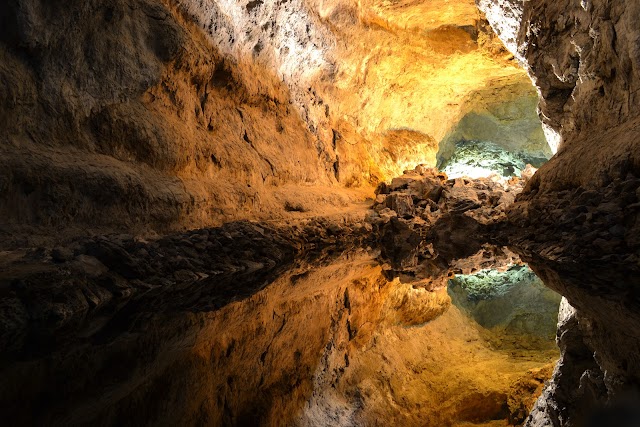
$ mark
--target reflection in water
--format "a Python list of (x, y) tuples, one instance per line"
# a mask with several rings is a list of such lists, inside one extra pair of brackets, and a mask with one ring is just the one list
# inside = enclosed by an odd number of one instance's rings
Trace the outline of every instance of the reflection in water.
[(499, 346), (533, 348), (555, 348), (554, 340), (557, 328), (557, 315), (561, 296), (545, 286), (532, 270), (523, 265), (513, 265), (505, 271), (484, 270), (468, 275), (458, 275), (449, 281), (449, 294), (456, 305), (481, 326), (491, 332), (494, 338), (501, 338), (500, 342), (493, 342)]
[[(379, 265), (365, 252), (357, 252), (327, 261), (297, 262), (266, 285), (256, 286), (256, 292), (237, 302), (230, 298), (215, 311), (157, 310), (157, 300), (137, 300), (132, 307), (120, 307), (117, 312), (96, 316), (48, 339), (48, 353), (38, 354), (26, 349), (6, 357), (0, 372), (2, 412), (13, 425), (298, 425), (303, 426), (368, 425), (444, 426), (503, 419), (517, 421), (549, 373), (557, 351), (549, 351), (549, 340), (540, 346), (496, 348), (488, 337), (505, 332), (483, 328), (464, 314), (468, 308), (452, 305), (446, 290), (431, 292), (384, 278)], [(38, 346), (43, 337), (32, 337), (29, 346)]]

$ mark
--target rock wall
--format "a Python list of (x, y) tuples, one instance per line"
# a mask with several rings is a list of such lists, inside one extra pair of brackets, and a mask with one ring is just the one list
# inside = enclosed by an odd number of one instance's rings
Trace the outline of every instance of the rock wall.
[(295, 106), (288, 86), (282, 83), (275, 69), (240, 62), (224, 50), (224, 45), (215, 46), (181, 6), (171, 2), (150, 1), (70, 2), (54, 5), (44, 2), (15, 0), (2, 5), (0, 47), (2, 151), (0, 185), (3, 195), (0, 205), (4, 223), (19, 225), (29, 224), (58, 227), (71, 225), (123, 229), (151, 227), (161, 230), (181, 225), (196, 226), (236, 218), (285, 213), (287, 197), (312, 206), (329, 197), (328, 204), (344, 205), (349, 197), (328, 196), (325, 190), (308, 190), (305, 195), (280, 191), (287, 185), (324, 187), (336, 184), (333, 148), (321, 144)]
[(637, 116), (635, 107), (640, 101), (639, 89), (640, 57), (639, 43), (640, 33), (635, 23), (640, 12), (637, 4), (612, 0), (572, 2), (540, 2), (535, 5), (519, 0), (477, 0), (478, 5), (509, 50), (517, 56), (528, 71), (540, 95), (540, 116), (543, 122), (561, 135), (565, 148), (577, 140), (593, 135), (594, 130), (607, 131)]
[[(637, 357), (640, 341), (637, 296), (640, 246), (637, 241), (640, 173), (638, 95), (640, 65), (639, 32), (640, 7), (635, 3), (614, 0), (525, 2), (521, 1), (483, 1), (477, 3), (508, 46), (522, 61), (539, 91), (541, 119), (563, 138), (558, 153), (536, 173), (509, 213), (510, 220), (518, 229), (512, 245), (529, 263), (547, 285), (564, 295), (576, 310), (576, 320), (560, 325), (561, 345), (566, 356), (556, 370), (553, 382), (543, 396), (527, 425), (579, 425), (584, 421), (617, 424), (611, 414), (587, 414), (579, 408), (606, 406), (615, 407), (628, 399), (636, 403), (640, 366)], [(578, 338), (563, 340), (564, 332)], [(546, 420), (539, 414), (547, 410)]]
[(313, 219), (293, 225), (238, 222), (150, 239), (121, 234), (81, 238), (57, 247), (5, 251), (0, 258), (0, 287), (5, 290), (0, 300), (0, 408), (10, 424), (78, 425), (90, 423), (113, 425), (122, 423), (200, 425), (358, 425), (459, 426), (522, 422), (552, 368), (558, 350), (539, 324), (557, 311), (558, 297), (547, 289), (526, 284), (485, 289), (492, 284), (447, 294), (446, 285), (453, 274), (477, 272), (480, 268), (501, 268), (519, 262), (517, 256), (500, 245), (496, 228), (522, 185), (518, 179), (500, 183), (490, 179), (450, 180), (436, 170), (419, 167), (382, 187), (368, 223), (359, 218)]
[[(438, 149), (466, 114), (476, 111), (481, 115), (486, 112), (486, 104), (479, 100), (478, 93), (492, 93), (495, 109), (506, 108), (510, 101), (508, 92), (527, 93), (528, 79), (494, 35), (472, 3), (465, 1), (447, 2), (443, 1), (421, 2), (402, 1), (390, 3), (367, 1), (354, 6), (348, 2), (325, 4), (325, 20), (334, 31), (339, 41), (334, 52), (336, 67), (335, 77), (319, 87), (336, 116), (332, 125), (347, 142), (363, 144), (350, 136), (355, 133), (363, 135), (376, 168), (376, 175), (387, 181), (418, 164), (435, 166)], [(514, 91), (521, 83), (526, 86)], [(347, 19), (346, 11), (350, 12), (351, 18)], [(356, 43), (344, 43), (354, 39)]]
[[(434, 166), (439, 144), (463, 116), (476, 108), (478, 91), (522, 86), (528, 80), (493, 35), (471, 1), (382, 4), (376, 2), (302, 1), (280, 3), (227, 1), (151, 0), (64, 3), (56, 6), (39, 0), (12, 0), (0, 6), (0, 116), (1, 136), (0, 211), (7, 237), (37, 235), (35, 227), (81, 234), (87, 230), (164, 232), (181, 227), (211, 226), (234, 218), (287, 219), (332, 212), (370, 195), (372, 186), (422, 162)], [(501, 95), (497, 95), (491, 111), (500, 110)]]

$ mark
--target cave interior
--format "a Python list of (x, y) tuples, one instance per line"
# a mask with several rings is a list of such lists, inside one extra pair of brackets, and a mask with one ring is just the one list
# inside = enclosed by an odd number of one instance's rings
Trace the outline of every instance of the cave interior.
[(615, 0), (172, 0), (5, 0), (0, 6), (0, 413), (10, 426), (210, 426), (635, 427), (640, 425), (640, 30), (640, 3)]

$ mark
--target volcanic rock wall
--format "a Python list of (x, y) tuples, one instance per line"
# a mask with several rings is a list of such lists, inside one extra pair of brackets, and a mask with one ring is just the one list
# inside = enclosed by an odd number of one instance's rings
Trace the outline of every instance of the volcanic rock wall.
[(507, 45), (523, 62), (539, 90), (541, 119), (561, 136), (562, 141), (557, 155), (541, 168), (529, 183), (510, 212), (510, 219), (517, 229), (513, 244), (547, 285), (565, 295), (576, 311), (571, 320), (562, 320), (559, 338), (564, 354), (552, 384), (539, 403), (529, 425), (577, 425), (589, 416), (582, 409), (605, 403), (613, 404), (631, 396), (637, 400), (637, 385), (640, 378), (640, 362), (637, 356), (640, 343), (638, 311), (640, 307), (637, 296), (640, 246), (637, 241), (640, 174), (640, 122), (638, 115), (640, 76), (640, 31), (636, 24), (640, 18), (640, 7), (636, 3), (613, 0), (524, 2), (520, 1), (482, 1), (477, 2)]
[[(477, 93), (500, 93), (506, 86), (511, 96), (530, 92), (525, 75), (493, 35), (471, 1), (385, 4), (376, 2), (309, 1), (267, 2), (160, 0), (66, 2), (54, 5), (40, 0), (12, 0), (0, 6), (0, 125), (3, 129), (0, 148), (0, 211), (8, 236), (35, 234), (28, 225), (82, 234), (100, 228), (110, 231), (166, 231), (180, 227), (208, 226), (240, 218), (283, 219), (338, 210), (371, 194), (371, 186), (421, 162), (434, 166), (439, 144), (465, 114), (487, 108)], [(497, 95), (490, 111), (500, 111), (501, 95)], [(487, 115), (509, 123), (509, 110), (507, 115)], [(536, 121), (531, 113), (523, 122)], [(544, 143), (538, 131), (537, 144)]]
[[(466, 426), (470, 423), (520, 421), (550, 373), (557, 352), (545, 345), (512, 346), (513, 334), (481, 328), (450, 302), (445, 289), (435, 292), (385, 279), (379, 264), (362, 250), (339, 253), (345, 246), (328, 244), (326, 252), (307, 253), (310, 259), (293, 258), (296, 242), (287, 235), (248, 223), (238, 223), (219, 228), (168, 236), (156, 242), (106, 241), (79, 242), (78, 250), (90, 252), (65, 261), (59, 249), (53, 265), (40, 254), (30, 254), (31, 262), (41, 265), (40, 272), (14, 281), (19, 294), (13, 306), (24, 310), (9, 312), (6, 298), (2, 300), (0, 368), (0, 408), (7, 423), (14, 425), (44, 424), (49, 425), (246, 425), (351, 426), (355, 425)], [(28, 316), (33, 320), (21, 328), (6, 324)], [(3, 270), (24, 275), (24, 263)], [(73, 272), (70, 280), (59, 279), (67, 268)], [(143, 280), (131, 278), (144, 269)], [(530, 303), (529, 309), (533, 314), (541, 309)], [(58, 284), (56, 289), (47, 289), (52, 281)]]
[[(80, 224), (128, 229), (136, 225), (163, 227), (210, 224), (229, 218), (253, 217), (272, 212), (283, 212), (287, 199), (268, 192), (288, 184), (326, 186), (337, 182), (329, 149), (321, 145), (292, 104), (288, 87), (280, 82), (275, 70), (240, 63), (210, 42), (202, 31), (174, 3), (142, 0), (130, 3), (117, 0), (108, 2), (70, 2), (55, 5), (38, 1), (13, 1), (2, 6), (0, 42), (2, 153), (1, 194), (0, 210), (6, 223), (53, 226)], [(345, 201), (322, 192), (317, 198), (312, 190), (307, 192), (307, 200), (326, 198), (339, 205)]]

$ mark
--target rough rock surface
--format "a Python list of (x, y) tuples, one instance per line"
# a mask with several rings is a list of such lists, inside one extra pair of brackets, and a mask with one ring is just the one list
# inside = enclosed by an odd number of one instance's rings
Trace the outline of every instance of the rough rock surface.
[(373, 212), (368, 218), (378, 235), (381, 248), (380, 258), (390, 276), (397, 276), (409, 282), (425, 280), (425, 285), (432, 289), (445, 287), (450, 274), (454, 273), (467, 274), (481, 269), (505, 267), (519, 261), (518, 256), (505, 247), (504, 236), (495, 233), (496, 227), (506, 219), (506, 211), (522, 188), (522, 180), (514, 178), (509, 181), (496, 177), (475, 179), (463, 178), (448, 180), (446, 174), (423, 166), (419, 166), (392, 180), (390, 184), (382, 184), (378, 187)]
[[(321, 144), (291, 102), (289, 91), (272, 69), (248, 66), (235, 60), (209, 41), (204, 33), (175, 2), (146, 0), (97, 2), (74, 1), (54, 6), (42, 0), (12, 0), (2, 5), (0, 32), (0, 111), (1, 139), (0, 210), (5, 230), (28, 224), (58, 229), (75, 226), (127, 231), (148, 227), (162, 232), (179, 226), (216, 225), (225, 220), (288, 215), (284, 207), (290, 198), (309, 206), (344, 205), (363, 196), (332, 195), (323, 188), (336, 184), (333, 147)], [(314, 185), (307, 192), (298, 189)]]
[(538, 166), (546, 160), (543, 156), (537, 158), (529, 153), (507, 151), (493, 142), (473, 140), (462, 140), (455, 144), (455, 152), (447, 159), (443, 159), (438, 168), (452, 178), (465, 177), (487, 177), (496, 174), (505, 178), (521, 176), (525, 170), (533, 168), (532, 163)]
[[(243, 1), (144, 0), (74, 1), (54, 6), (42, 0), (9, 0), (0, 8), (0, 177), (2, 230), (29, 235), (53, 229), (83, 236), (85, 228), (134, 233), (148, 229), (163, 233), (178, 229), (221, 225), (225, 220), (299, 218), (300, 211), (326, 213), (364, 199), (377, 183), (423, 161), (434, 166), (439, 143), (465, 114), (484, 109), (489, 101), (491, 111), (509, 110), (503, 99), (515, 86), (526, 89), (527, 77), (505, 54), (471, 0), (427, 2), (323, 2), (297, 0), (283, 3)], [(479, 91), (491, 98), (478, 101)]]
[[(483, 1), (479, 4), (512, 51), (522, 60), (539, 91), (541, 119), (562, 138), (558, 153), (533, 177), (509, 213), (510, 220), (516, 229), (512, 237), (512, 246), (549, 286), (565, 296), (577, 312), (578, 322), (567, 322), (567, 335), (583, 338), (566, 340), (564, 353), (595, 354), (595, 365), (584, 355), (575, 360), (568, 356), (556, 372), (553, 383), (544, 395), (548, 402), (539, 402), (538, 407), (552, 408), (548, 419), (536, 412), (529, 425), (580, 425), (581, 407), (616, 406), (629, 399), (636, 402), (640, 364), (637, 357), (640, 345), (637, 290), (639, 286), (638, 195), (640, 170), (638, 113), (640, 76), (639, 30), (636, 23), (640, 17), (640, 8), (637, 3), (613, 0), (524, 2), (507, 0)], [(569, 397), (565, 390), (590, 390)], [(611, 425), (617, 422), (595, 417), (598, 422)], [(604, 388), (585, 384), (592, 382), (602, 381)]]
[(439, 145), (438, 154), (439, 164), (451, 157), (455, 150), (456, 143), (463, 141), (477, 140), (488, 141), (499, 146), (508, 152), (518, 155), (547, 159), (552, 156), (552, 151), (545, 137), (544, 132), (537, 114), (538, 97), (535, 90), (529, 81), (514, 81), (506, 79), (502, 84), (498, 83), (479, 89), (470, 95), (467, 104), (469, 109), (451, 129)]
[[(494, 266), (512, 260), (514, 253), (489, 247), (478, 253), (462, 250), (462, 236), (451, 247), (442, 236), (458, 229), (452, 216), (467, 214), (465, 231), (492, 224), (491, 208), (512, 202), (516, 184), (508, 189), (490, 180), (448, 180), (433, 169), (419, 168), (393, 181), (384, 197), (402, 217), (398, 223), (422, 233), (430, 229), (422, 224), (427, 220), (438, 226), (432, 272), (403, 259), (393, 260), (404, 269), (386, 271), (359, 247), (387, 245), (391, 220), (372, 211), (373, 228), (359, 218), (306, 220), (289, 226), (242, 222), (147, 240), (121, 234), (77, 239), (56, 247), (8, 251), (1, 254), (0, 340), (1, 378), (0, 403), (5, 419), (15, 424), (74, 425), (92, 423), (115, 425), (123, 419), (140, 425), (169, 424), (344, 426), (362, 425), (455, 426), (521, 422), (551, 371), (557, 352), (547, 343), (530, 338), (518, 343), (504, 321), (483, 328), (452, 302), (442, 285), (452, 273), (473, 271), (473, 265)], [(405, 283), (390, 277), (398, 274), (413, 281)], [(473, 238), (486, 238), (485, 232), (478, 232)], [(430, 200), (437, 209), (424, 209)]]
[[(202, 233), (179, 235), (162, 243), (159, 253), (174, 249), (195, 268), (183, 267), (164, 283), (148, 290), (131, 289), (129, 297), (114, 294), (110, 305), (88, 310), (63, 324), (52, 325), (52, 331), (36, 327), (37, 318), (28, 323), (26, 337), (17, 336), (12, 347), (2, 351), (0, 406), (5, 420), (13, 425), (41, 424), (65, 425), (134, 423), (138, 425), (248, 425), (351, 426), (356, 425), (465, 426), (469, 423), (495, 423), (510, 418), (518, 420), (542, 386), (558, 353), (544, 348), (497, 351), (491, 343), (500, 335), (481, 328), (450, 303), (446, 291), (432, 292), (385, 279), (379, 265), (363, 251), (340, 251), (355, 242), (345, 233), (347, 246), (329, 244), (287, 263), (292, 242), (277, 232), (250, 224), (235, 224), (219, 230), (207, 230), (212, 241), (225, 242), (223, 249), (208, 249), (195, 258), (185, 247), (197, 244)], [(232, 271), (199, 280), (189, 274), (203, 270), (194, 263), (202, 258), (222, 270), (226, 261)], [(19, 295), (31, 313), (30, 301), (38, 301), (36, 293)], [(262, 267), (245, 262), (240, 257), (252, 255), (266, 265)], [(271, 270), (268, 262), (282, 257), (286, 262)], [(60, 299), (57, 307), (74, 307), (69, 301)], [(219, 254), (227, 249), (230, 260)], [(264, 249), (262, 258), (254, 253)], [(75, 284), (86, 294), (86, 288)]]
[(149, 241), (127, 235), (112, 235), (77, 239), (61, 247), (2, 252), (0, 282), (5, 290), (0, 323), (0, 346), (7, 351), (27, 345), (29, 328), (52, 334), (107, 307), (111, 310), (124, 302), (133, 310), (135, 306), (145, 305), (145, 310), (157, 311), (170, 310), (211, 311), (238, 299), (254, 294), (306, 252), (317, 251), (331, 245), (334, 251), (344, 250), (345, 243), (351, 247), (362, 246), (368, 238), (368, 227), (357, 223), (345, 224), (320, 219), (307, 221), (292, 227), (279, 229), (247, 222), (227, 223), (222, 228), (201, 229), (183, 234), (173, 234)]
[(640, 8), (637, 4), (617, 0), (541, 2), (533, 3), (520, 0), (477, 0), (478, 5), (507, 47), (520, 58), (533, 80), (540, 93), (541, 120), (561, 136), (566, 146), (572, 145), (583, 137), (593, 136), (595, 130), (606, 131), (637, 117), (636, 108), (640, 102), (640, 69), (638, 43), (640, 32), (635, 24), (640, 14)]
[[(3, 248), (30, 247), (31, 226), (43, 227), (47, 233), (71, 227), (80, 235), (147, 226), (160, 231), (219, 223), (230, 218), (294, 218), (321, 205), (346, 205), (363, 196), (340, 188), (372, 184), (418, 161), (434, 164), (438, 143), (474, 110), (469, 95), (527, 79), (491, 38), (470, 1), (331, 2), (295, 1), (290, 4), (151, 0), (68, 1), (10, 0), (0, 6), (0, 209)], [(515, 193), (492, 181), (447, 180), (434, 174), (403, 176), (380, 190), (373, 222), (379, 234), (386, 274), (412, 280), (422, 278), (427, 289), (443, 287), (449, 274), (513, 261), (517, 255), (502, 248), (508, 244), (552, 288), (565, 295), (578, 314), (560, 327), (567, 328), (563, 362), (538, 408), (559, 408), (550, 422), (575, 426), (581, 406), (613, 403), (635, 394), (640, 378), (639, 224), (640, 54), (639, 4), (620, 0), (478, 0), (489, 21), (528, 71), (540, 94), (540, 111), (547, 135), (560, 137), (558, 154), (537, 172), (511, 208)], [(234, 274), (271, 272), (298, 253), (298, 240), (264, 227), (273, 244), (251, 246), (262, 233), (248, 225), (248, 240), (241, 240), (242, 254), (195, 253), (197, 244), (225, 247), (224, 229), (172, 234), (157, 242), (141, 243), (132, 238), (84, 238), (51, 249), (3, 252), (3, 342), (20, 347), (32, 337), (25, 331), (25, 319), (43, 319), (55, 329), (70, 327), (81, 314), (146, 294), (173, 297), (180, 287), (198, 293), (199, 273), (213, 277), (218, 265)], [(241, 423), (266, 407), (281, 408), (277, 399), (252, 406), (226, 400), (182, 406), (188, 414), (215, 413), (218, 420)], [(440, 299), (415, 292), (417, 311), (409, 305), (388, 317), (397, 322), (444, 321)], [(161, 383), (141, 390), (135, 380), (107, 396), (125, 407), (105, 418), (115, 423), (155, 390), (174, 389)], [(178, 370), (223, 359), (211, 356), (211, 340), (188, 362), (165, 365)], [(266, 391), (311, 389), (311, 382), (284, 375)], [(239, 390), (231, 375), (202, 393), (223, 390), (231, 396)], [(86, 422), (97, 405), (91, 400), (75, 421)], [(233, 345), (220, 336), (219, 354), (233, 354)], [(302, 356), (294, 351), (281, 358), (294, 368)], [(493, 392), (483, 407), (502, 411)], [(568, 389), (585, 391), (572, 396), (570, 405), (560, 406)], [(317, 356), (329, 341), (317, 339), (311, 351)], [(329, 347), (326, 354), (346, 365), (347, 359)], [(210, 330), (213, 337), (226, 326), (224, 317)], [(341, 227), (325, 227), (321, 235), (339, 235)], [(168, 327), (177, 338), (184, 330), (179, 322)], [(265, 338), (277, 335), (280, 325), (272, 322)], [(276, 319), (274, 307), (266, 307), (263, 319)], [(14, 391), (28, 377), (16, 371)], [(208, 310), (221, 300), (216, 296), (203, 302)], [(80, 395), (87, 384), (76, 383), (69, 387)], [(103, 355), (118, 357), (117, 344)], [(44, 398), (64, 394), (49, 388)], [(108, 383), (114, 372), (98, 373)], [(260, 290), (264, 280), (246, 284)], [(46, 377), (36, 377), (34, 383), (47, 385)], [(183, 349), (181, 337), (171, 343)], [(148, 378), (143, 368), (136, 380)], [(457, 419), (475, 423), (471, 415)], [(278, 421), (279, 409), (269, 415)], [(98, 326), (90, 324), (86, 337)]]
[(495, 270), (483, 270), (470, 275), (457, 275), (450, 280), (448, 290), (454, 304), (485, 328), (502, 332), (503, 340), (494, 344), (500, 348), (508, 348), (512, 346), (528, 348), (542, 348), (545, 344), (554, 349), (553, 339), (556, 335), (557, 323), (556, 319), (561, 297), (556, 293), (545, 287), (542, 281), (526, 266), (515, 265), (502, 272)]
[(541, 426), (584, 425), (594, 408), (606, 395), (606, 390), (603, 379), (603, 374), (594, 358), (594, 354), (585, 343), (584, 328), (575, 309), (563, 297), (558, 317), (557, 341), (561, 351), (561, 358), (556, 365), (552, 379), (546, 386), (526, 422), (525, 426)]

